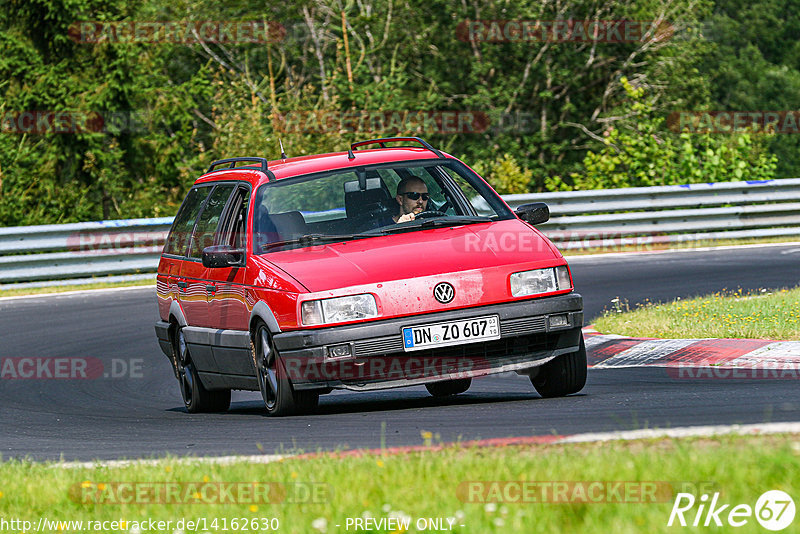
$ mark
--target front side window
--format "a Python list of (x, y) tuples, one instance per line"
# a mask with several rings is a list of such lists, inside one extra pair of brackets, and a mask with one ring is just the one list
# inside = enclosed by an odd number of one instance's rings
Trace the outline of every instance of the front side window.
[(454, 160), (436, 160), (396, 163), (352, 168), (285, 179), (263, 185), (257, 190), (252, 217), (254, 231), (253, 254), (317, 245), (321, 243), (371, 237), (399, 232), (423, 230), (430, 227), (479, 223), (515, 217), (496, 193), (466, 166)]
[(234, 189), (235, 184), (221, 184), (216, 186), (209, 196), (199, 216), (193, 232), (191, 243), (189, 249), (189, 257), (194, 258), (201, 258), (203, 249), (206, 247), (214, 245), (214, 238), (224, 209), (228, 199)]

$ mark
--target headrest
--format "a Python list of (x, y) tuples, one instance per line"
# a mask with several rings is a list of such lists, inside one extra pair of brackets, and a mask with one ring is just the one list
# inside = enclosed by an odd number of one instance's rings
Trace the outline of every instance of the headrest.
[(347, 217), (351, 218), (369, 214), (381, 213), (388, 210), (388, 202), (391, 198), (387, 189), (383, 183), (380, 177), (370, 177), (368, 172), (366, 182), (366, 189), (362, 191), (359, 187), (359, 181), (352, 181), (344, 183), (345, 197), (345, 206)]

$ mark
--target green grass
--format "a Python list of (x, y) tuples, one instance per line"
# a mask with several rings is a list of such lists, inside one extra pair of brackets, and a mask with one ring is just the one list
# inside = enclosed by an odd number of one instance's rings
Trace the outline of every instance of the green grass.
[[(700, 496), (703, 491), (720, 492), (723, 502), (754, 505), (760, 493), (777, 488), (800, 498), (800, 435), (726, 436), (713, 438), (491, 448), (449, 448), (405, 454), (352, 457), (321, 456), (304, 459), (288, 459), (268, 464), (237, 463), (226, 465), (166, 459), (155, 465), (136, 464), (124, 467), (65, 468), (39, 463), (11, 461), (0, 464), (0, 517), (25, 519), (36, 523), (41, 516), (53, 520), (169, 520), (205, 518), (209, 521), (236, 518), (278, 518), (281, 532), (345, 532), (346, 518), (410, 516), (412, 527), (419, 518), (456, 518), (454, 532), (675, 532), (666, 526), (676, 487)], [(484, 502), (464, 502), (463, 483), (472, 481), (609, 482), (633, 481), (662, 483), (671, 490), (656, 502), (639, 499), (624, 503), (546, 502), (504, 502), (499, 498)], [(283, 484), (287, 498), (276, 504), (165, 504), (157, 503), (99, 504), (83, 502), (87, 495), (110, 495), (108, 489), (121, 482), (152, 483), (254, 482)], [(740, 532), (759, 532), (759, 526), (753, 518)], [(316, 498), (306, 498), (303, 489), (316, 488)], [(701, 528), (677, 529), (688, 532), (708, 531)]]
[(773, 292), (765, 290), (743, 294), (741, 289), (730, 293), (716, 293), (712, 295), (660, 304), (647, 303), (631, 312), (624, 303), (615, 302), (612, 310), (607, 310), (602, 317), (595, 321), (595, 328), (601, 332), (636, 337), (677, 338), (740, 338), (786, 340), (800, 340), (800, 288), (784, 289)]
[(73, 285), (53, 286), (34, 288), (20, 288), (4, 289), (3, 285), (0, 285), (0, 297), (35, 295), (99, 289), (126, 287), (151, 286), (155, 289), (155, 281), (139, 280), (132, 280), (121, 282), (100, 282), (82, 285)]

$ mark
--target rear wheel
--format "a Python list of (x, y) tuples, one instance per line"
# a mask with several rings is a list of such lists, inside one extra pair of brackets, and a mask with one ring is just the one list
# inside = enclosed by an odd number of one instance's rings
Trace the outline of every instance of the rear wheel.
[(537, 374), (530, 379), (535, 389), (541, 396), (546, 398), (562, 396), (578, 392), (585, 386), (587, 375), (587, 362), (585, 344), (581, 335), (579, 350), (576, 352), (560, 356), (542, 366)]
[(259, 386), (268, 415), (273, 416), (284, 416), (305, 413), (313, 410), (318, 405), (319, 393), (314, 391), (295, 391), (287, 374), (284, 363), (274, 345), (270, 332), (263, 323), (259, 323), (256, 329), (251, 350)]
[(178, 328), (176, 332), (175, 344), (178, 381), (185, 407), (190, 413), (213, 412), (223, 412), (229, 409), (231, 397), (231, 390), (207, 390), (200, 381), (198, 373), (193, 363), (187, 347), (182, 329)]
[(454, 395), (462, 393), (468, 390), (471, 384), (471, 378), (451, 380), (426, 384), (426, 388), (431, 395), (435, 397), (442, 397)]

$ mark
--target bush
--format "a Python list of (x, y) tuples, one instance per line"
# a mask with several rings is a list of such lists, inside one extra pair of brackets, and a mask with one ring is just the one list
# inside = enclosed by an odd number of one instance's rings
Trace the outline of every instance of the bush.
[(474, 170), (479, 174), (500, 194), (515, 194), (528, 193), (531, 189), (533, 177), (533, 170), (522, 168), (515, 158), (510, 153), (506, 153), (498, 157), (493, 162), (487, 163), (479, 162), (474, 165)]
[(766, 133), (746, 133), (737, 135), (674, 133), (664, 128), (665, 117), (655, 116), (653, 102), (648, 100), (644, 87), (634, 88), (625, 77), (620, 80), (627, 96), (621, 115), (633, 118), (604, 132), (603, 145), (598, 151), (589, 151), (584, 159), (585, 174), (571, 173), (571, 184), (557, 178), (548, 180), (548, 189), (598, 189), (746, 180), (763, 180), (775, 178), (778, 157), (768, 152), (767, 145), (771, 135)]

